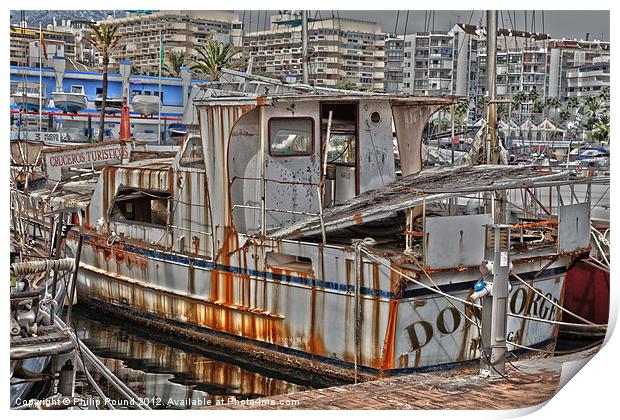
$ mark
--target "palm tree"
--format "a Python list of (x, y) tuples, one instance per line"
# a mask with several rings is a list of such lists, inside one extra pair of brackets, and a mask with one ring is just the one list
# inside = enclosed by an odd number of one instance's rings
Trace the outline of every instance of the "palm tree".
[(571, 110), (579, 107), (580, 106), (580, 102), (578, 98), (576, 97), (570, 97), (567, 104), (568, 108), (569, 109)]
[(552, 113), (553, 117), (555, 117), (559, 108), (561, 107), (561, 102), (559, 98), (555, 97), (550, 97), (546, 99), (546, 107), (549, 111), (553, 111)]
[(470, 110), (467, 101), (458, 101), (455, 105), (455, 123), (458, 128), (462, 130), (462, 129), (467, 128), (469, 116), (469, 112)]
[(597, 121), (591, 131), (591, 135), (592, 139), (600, 143), (609, 140), (609, 134), (610, 126), (609, 122)]
[(513, 104), (518, 115), (518, 121), (521, 122), (522, 118), (522, 107), (523, 103), (527, 101), (528, 95), (523, 91), (521, 90), (516, 92), (513, 96)]
[(585, 105), (588, 109), (592, 115), (596, 115), (599, 108), (600, 103), (599, 102), (599, 98), (598, 98), (594, 96), (591, 96), (585, 99)]
[(600, 95), (599, 96), (602, 101), (607, 102), (609, 101), (610, 97), (610, 87), (604, 87), (601, 91)]
[(180, 77), (181, 69), (185, 64), (187, 60), (187, 53), (184, 51), (176, 50), (169, 50), (166, 54), (167, 61), (164, 66), (164, 72), (170, 77)]
[(212, 40), (209, 40), (206, 47), (197, 47), (197, 58), (193, 60), (191, 70), (199, 73), (203, 73), (213, 81), (217, 80), (220, 75), (220, 68), (229, 64), (236, 52), (232, 43), (224, 44), (220, 42)]
[(103, 70), (102, 93), (98, 141), (103, 143), (104, 131), (104, 123), (106, 102), (107, 98), (108, 78), (108, 67), (112, 51), (119, 45), (121, 38), (117, 32), (120, 25), (116, 24), (110, 24), (102, 23), (98, 24), (92, 23), (88, 23), (92, 31), (91, 37), (86, 40), (95, 47), (99, 52), (102, 58)]
[(558, 123), (564, 123), (568, 121), (571, 117), (571, 111), (567, 108), (562, 108), (559, 113), (558, 116)]

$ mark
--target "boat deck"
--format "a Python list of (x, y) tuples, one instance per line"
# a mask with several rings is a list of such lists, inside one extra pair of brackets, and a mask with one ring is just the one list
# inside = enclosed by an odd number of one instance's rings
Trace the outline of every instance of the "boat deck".
[[(343, 409), (362, 410), (391, 409), (427, 410), (436, 409), (469, 409), (473, 410), (490, 409), (516, 409), (539, 405), (551, 399), (559, 388), (570, 378), (562, 376), (564, 362), (579, 362), (585, 364), (599, 349), (595, 348), (573, 354), (550, 358), (535, 357), (514, 362), (514, 367), (508, 364), (507, 371), (511, 380), (500, 378), (487, 379), (479, 377), (477, 367), (459, 371), (424, 373), (419, 373), (350, 385), (294, 393), (264, 399), (262, 404), (227, 404), (211, 407), (207, 409), (310, 409), (314, 410)], [(271, 401), (272, 405), (265, 405), (264, 401)]]

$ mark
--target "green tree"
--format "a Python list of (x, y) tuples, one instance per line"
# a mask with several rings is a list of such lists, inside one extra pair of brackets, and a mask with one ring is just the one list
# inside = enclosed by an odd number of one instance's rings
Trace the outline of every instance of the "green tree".
[(227, 66), (236, 52), (232, 43), (224, 44), (220, 42), (212, 40), (209, 40), (206, 46), (197, 48), (197, 58), (192, 61), (191, 70), (197, 73), (201, 73), (205, 75), (213, 81), (218, 80), (220, 75), (220, 68)]
[(568, 122), (571, 117), (571, 112), (570, 110), (566, 108), (562, 108), (559, 113), (558, 116), (558, 123), (562, 124)]
[(602, 101), (607, 102), (609, 101), (610, 97), (610, 87), (608, 86), (602, 89), (599, 97)]
[(575, 109), (579, 107), (580, 106), (580, 102), (578, 98), (576, 97), (572, 97), (568, 99), (567, 105), (569, 110)]
[(512, 98), (514, 108), (518, 116), (518, 121), (521, 122), (522, 118), (522, 105), (527, 101), (528, 97), (528, 96), (524, 91), (520, 90), (515, 93)]
[(548, 97), (545, 102), (545, 106), (550, 113), (552, 117), (556, 117), (558, 109), (561, 107), (561, 102), (559, 98), (555, 97)]
[(166, 61), (164, 65), (164, 71), (167, 76), (172, 77), (180, 77), (181, 69), (187, 62), (187, 54), (185, 51), (175, 50), (171, 50), (166, 53)]
[(341, 81), (337, 83), (336, 87), (337, 89), (346, 90), (358, 91), (359, 87), (354, 83), (347, 81)]
[(536, 87), (534, 87), (527, 93), (527, 97), (529, 100), (530, 101), (534, 103), (534, 102), (538, 101), (540, 96), (538, 91), (537, 91)]
[(543, 101), (539, 99), (536, 99), (533, 103), (532, 108), (535, 113), (542, 113), (545, 107), (545, 105)]
[(108, 84), (108, 68), (110, 56), (114, 49), (118, 47), (121, 39), (117, 32), (119, 28), (119, 24), (109, 24), (103, 23), (97, 24), (93, 23), (89, 23), (92, 32), (87, 41), (95, 47), (99, 52), (102, 58), (103, 72), (100, 119), (99, 128), (99, 142), (103, 142), (104, 130), (104, 123)]
[(462, 130), (467, 127), (469, 114), (469, 106), (467, 101), (458, 101), (455, 105), (455, 126)]
[(597, 121), (594, 125), (590, 133), (592, 139), (597, 142), (601, 143), (601, 142), (609, 140), (609, 134), (610, 126), (609, 122)]

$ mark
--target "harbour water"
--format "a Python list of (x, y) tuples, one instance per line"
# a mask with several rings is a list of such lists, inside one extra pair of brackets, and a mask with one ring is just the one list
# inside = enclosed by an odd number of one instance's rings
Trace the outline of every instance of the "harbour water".
[[(157, 408), (180, 409), (202, 408), (208, 405), (216, 405), (219, 400), (229, 401), (232, 396), (238, 401), (278, 395), (334, 385), (322, 378), (293, 371), (276, 370), (254, 364), (250, 361), (235, 359), (234, 355), (220, 353), (196, 343), (182, 342), (129, 324), (79, 305), (75, 312), (75, 323), (78, 336), (105, 364), (112, 372), (140, 396)], [(103, 389), (106, 385), (105, 380), (95, 378)]]

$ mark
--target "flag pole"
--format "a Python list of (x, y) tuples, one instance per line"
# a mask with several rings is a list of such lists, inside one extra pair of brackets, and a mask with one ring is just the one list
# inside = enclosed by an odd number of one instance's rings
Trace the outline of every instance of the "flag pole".
[(39, 65), (39, 132), (42, 133), (42, 50), (42, 46), (41, 44), (43, 39), (42, 28), (42, 24), (40, 21), (39, 28), (39, 41), (38, 45)]
[(158, 93), (159, 97), (158, 108), (158, 144), (161, 144), (162, 140), (161, 127), (161, 121), (162, 99), (162, 95), (161, 88), (162, 90), (161, 79), (162, 66), (163, 56), (163, 44), (162, 31), (160, 28), (159, 35), (160, 56), (158, 68), (159, 89)]

